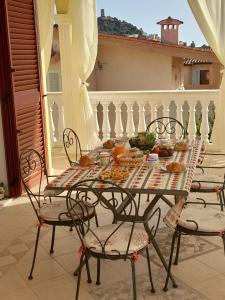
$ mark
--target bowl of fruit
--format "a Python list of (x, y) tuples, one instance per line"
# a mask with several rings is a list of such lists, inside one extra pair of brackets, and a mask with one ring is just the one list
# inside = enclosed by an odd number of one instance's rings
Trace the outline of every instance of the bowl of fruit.
[(168, 144), (156, 145), (155, 145), (152, 151), (153, 153), (157, 153), (159, 157), (164, 158), (168, 158), (173, 156), (174, 150), (174, 146), (172, 144), (166, 143)]
[(135, 137), (133, 137), (129, 139), (129, 143), (131, 147), (131, 148), (135, 147), (141, 150), (147, 151), (145, 150), (147, 150), (151, 151), (153, 148), (156, 142), (156, 138), (154, 133), (148, 132), (141, 132)]

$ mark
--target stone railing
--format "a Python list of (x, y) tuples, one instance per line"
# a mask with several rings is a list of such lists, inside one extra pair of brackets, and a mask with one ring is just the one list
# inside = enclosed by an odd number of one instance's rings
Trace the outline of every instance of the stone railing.
[[(162, 90), (160, 91), (103, 92), (89, 92), (90, 99), (93, 109), (93, 114), (95, 125), (95, 129), (101, 139), (106, 139), (110, 137), (132, 136), (141, 131), (145, 131), (146, 127), (151, 120), (161, 116), (170, 116), (179, 120), (187, 130), (189, 138), (194, 138), (199, 134), (206, 144), (210, 143), (209, 139), (210, 137), (217, 105), (218, 94), (218, 90)], [(48, 104), (51, 117), (52, 139), (53, 146), (58, 146), (62, 145), (62, 131), (64, 127), (64, 118), (62, 98), (62, 93), (48, 93)]]

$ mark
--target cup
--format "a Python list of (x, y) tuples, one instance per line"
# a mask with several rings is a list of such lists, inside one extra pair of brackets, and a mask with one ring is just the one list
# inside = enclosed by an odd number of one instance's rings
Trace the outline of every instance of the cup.
[(100, 152), (99, 159), (100, 157), (100, 165), (104, 166), (108, 164), (110, 161), (110, 154), (107, 152)]

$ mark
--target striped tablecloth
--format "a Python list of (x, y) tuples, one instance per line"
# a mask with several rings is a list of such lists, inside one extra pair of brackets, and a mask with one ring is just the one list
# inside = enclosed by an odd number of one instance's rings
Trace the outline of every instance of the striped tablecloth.
[[(202, 143), (200, 140), (194, 140), (188, 150), (189, 151), (175, 151), (173, 157), (169, 159), (160, 159), (157, 167), (149, 167), (149, 164), (144, 163), (139, 167), (128, 167), (129, 173), (129, 177), (124, 180), (118, 180), (116, 183), (123, 188), (127, 189), (134, 192), (169, 195), (188, 195), (191, 185), (201, 149)], [(101, 171), (102, 171), (103, 167), (96, 165), (86, 167), (81, 167), (79, 166), (71, 167), (65, 171), (50, 183), (46, 186), (46, 191), (51, 190), (63, 189), (67, 190), (76, 183), (81, 180), (98, 178)], [(161, 170), (160, 166), (163, 166), (170, 161), (183, 162), (186, 166), (186, 170), (181, 173), (170, 173)], [(94, 183), (93, 187), (101, 189), (105, 187), (103, 184)]]

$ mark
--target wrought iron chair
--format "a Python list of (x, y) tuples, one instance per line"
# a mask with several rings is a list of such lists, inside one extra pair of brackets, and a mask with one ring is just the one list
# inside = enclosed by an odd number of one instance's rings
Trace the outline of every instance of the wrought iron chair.
[[(56, 226), (67, 226), (72, 227), (74, 220), (72, 221), (70, 217), (65, 214), (63, 218), (59, 222), (58, 216), (59, 214), (67, 211), (66, 202), (66, 196), (49, 197), (49, 195), (45, 197), (41, 192), (43, 185), (45, 185), (44, 179), (48, 182), (47, 170), (43, 158), (37, 151), (33, 149), (29, 149), (22, 152), (20, 156), (20, 169), (21, 179), (24, 187), (38, 220), (37, 233), (34, 252), (32, 264), (29, 276), (29, 280), (33, 279), (33, 271), (34, 269), (37, 251), (40, 233), (41, 228), (43, 224), (47, 224), (52, 226), (52, 234), (50, 251), (51, 255), (54, 251), (54, 246), (55, 234)], [(88, 215), (83, 215), (84, 219), (96, 217), (95, 208), (90, 206), (88, 208)], [(37, 184), (35, 188), (38, 192), (34, 192), (30, 187), (33, 180), (35, 180)], [(90, 274), (89, 269), (88, 262), (86, 259), (86, 264), (88, 276), (88, 281), (91, 282)], [(86, 204), (81, 203), (81, 207)]]
[[(201, 156), (201, 164), (196, 167), (202, 171), (203, 172), (199, 174), (195, 174), (192, 184), (191, 188), (191, 192), (204, 193), (216, 193), (219, 201), (221, 205), (221, 210), (225, 209), (224, 208), (225, 200), (224, 188), (225, 190), (225, 174), (222, 176), (214, 174), (210, 174), (206, 171), (209, 170), (217, 170), (215, 171), (224, 170), (225, 172), (225, 165), (217, 165), (213, 165), (213, 159), (216, 158), (216, 160), (220, 160), (225, 158), (225, 154), (221, 153), (202, 153)], [(211, 165), (205, 165), (204, 162), (204, 158), (206, 157), (209, 156)], [(214, 204), (216, 203), (212, 203), (206, 202), (209, 204)], [(224, 160), (223, 163), (224, 164)]]
[(167, 137), (169, 136), (171, 138), (184, 139), (186, 136), (186, 130), (182, 124), (182, 123), (177, 120), (177, 119), (170, 117), (159, 117), (150, 122), (148, 126), (147, 127), (146, 131), (151, 131), (156, 133), (157, 137), (161, 138), (162, 137)]
[(74, 130), (70, 128), (65, 128), (63, 132), (63, 142), (66, 155), (69, 162), (71, 166), (73, 166), (84, 152), (89, 152), (89, 150), (82, 150), (81, 147), (80, 141), (78, 136)]
[[(133, 289), (133, 299), (137, 299), (136, 290), (135, 263), (140, 252), (146, 251), (146, 255), (150, 281), (151, 285), (151, 292), (155, 293), (151, 272), (150, 261), (148, 247), (151, 241), (149, 235), (142, 224), (138, 223), (138, 208), (134, 198), (130, 193), (112, 182), (95, 179), (90, 180), (83, 180), (74, 185), (69, 191), (67, 195), (67, 201), (68, 215), (72, 219), (79, 219), (80, 223), (74, 222), (74, 225), (81, 241), (81, 252), (79, 272), (78, 276), (76, 294), (76, 299), (79, 299), (79, 292), (82, 268), (84, 261), (85, 255), (89, 257), (93, 257), (97, 259), (97, 277), (96, 284), (100, 284), (100, 259), (116, 260), (120, 259), (131, 262)], [(83, 219), (83, 215), (87, 215), (88, 211), (89, 205), (94, 205), (98, 209), (101, 205), (101, 209), (107, 211), (107, 224), (94, 228), (89, 218)], [(149, 218), (149, 219), (158, 212), (158, 218), (156, 226), (152, 226), (151, 230), (153, 239), (157, 231), (160, 215), (159, 207)], [(87, 191), (91, 197), (87, 199), (84, 192)], [(81, 199), (85, 201), (85, 206), (80, 205)], [(77, 211), (83, 211), (79, 215)]]
[[(209, 205), (202, 198), (197, 198), (194, 205), (192, 202), (185, 201), (184, 199), (181, 200), (169, 210), (167, 214), (164, 219), (166, 225), (175, 229), (172, 240), (169, 262), (167, 275), (165, 284), (164, 289), (166, 292), (168, 289), (168, 283), (171, 270), (172, 263), (174, 250), (176, 240), (177, 238), (177, 246), (175, 259), (173, 264), (177, 265), (178, 263), (180, 244), (182, 235), (209, 236), (221, 236), (223, 241), (224, 251), (225, 249), (225, 212), (221, 211), (218, 207)], [(220, 207), (220, 203), (216, 205)], [(198, 205), (195, 204), (198, 202)]]

